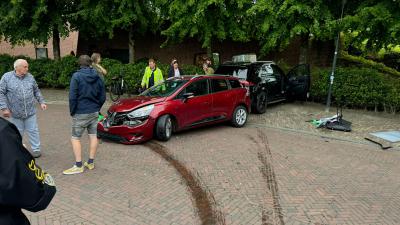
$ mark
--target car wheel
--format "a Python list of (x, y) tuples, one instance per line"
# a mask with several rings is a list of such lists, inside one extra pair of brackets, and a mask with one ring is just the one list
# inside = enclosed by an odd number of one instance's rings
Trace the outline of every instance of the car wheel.
[(254, 104), (253, 102), (253, 107), (252, 107), (254, 112), (260, 114), (265, 113), (267, 108), (267, 93), (265, 91), (261, 91), (263, 92), (258, 93), (256, 97)]
[(243, 127), (247, 121), (248, 113), (245, 107), (241, 106), (237, 106), (239, 107), (236, 107), (232, 116), (232, 118), (231, 122), (234, 127)]
[(158, 121), (157, 121), (155, 134), (157, 139), (161, 141), (167, 141), (171, 138), (173, 127), (172, 120), (170, 116), (168, 115), (164, 115), (160, 117), (159, 117)]

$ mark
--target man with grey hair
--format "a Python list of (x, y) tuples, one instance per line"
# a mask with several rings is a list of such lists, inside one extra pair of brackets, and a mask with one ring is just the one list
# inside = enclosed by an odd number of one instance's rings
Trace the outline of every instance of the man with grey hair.
[(16, 125), (22, 137), (25, 131), (27, 132), (32, 151), (32, 155), (36, 158), (41, 157), (40, 144), (40, 138), (36, 115), (36, 108), (35, 101), (39, 102), (42, 110), (46, 110), (47, 106), (34, 78), (28, 71), (29, 66), (26, 60), (22, 59), (17, 59), (14, 63), (14, 71), (7, 72), (2, 77), (0, 81), (0, 109), (5, 118), (10, 118), (10, 121)]
[[(97, 123), (99, 112), (105, 101), (105, 90), (104, 83), (98, 74), (96, 70), (91, 67), (91, 58), (87, 55), (80, 56), (78, 61), (80, 69), (74, 73), (71, 79), (70, 85), (69, 102), (70, 114), (72, 117), (72, 135), (71, 140), (75, 161), (74, 165), (70, 168), (64, 171), (63, 174), (70, 175), (84, 172), (85, 167), (90, 170), (94, 169), (94, 160), (98, 145), (97, 132)], [(82, 148), (80, 139), (85, 130), (87, 130), (89, 137), (89, 160), (83, 164), (82, 161)]]

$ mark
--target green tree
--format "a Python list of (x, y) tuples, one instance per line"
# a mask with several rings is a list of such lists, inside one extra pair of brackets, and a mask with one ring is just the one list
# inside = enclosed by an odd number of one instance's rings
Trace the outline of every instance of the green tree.
[(311, 40), (330, 40), (335, 38), (339, 31), (348, 31), (358, 34), (351, 40), (353, 44), (360, 44), (367, 41), (367, 47), (371, 49), (377, 49), (399, 43), (400, 19), (400, 2), (391, 0), (369, 0), (365, 1), (357, 0), (348, 0), (344, 8), (344, 16), (342, 21), (340, 20), (342, 1), (337, 1), (331, 0), (325, 1), (319, 0), (315, 1), (299, 0), (265, 0), (263, 1), (255, 1), (254, 5), (248, 10), (248, 15), (254, 15), (257, 26), (256, 37), (260, 42), (262, 47), (261, 52), (266, 53), (272, 50), (285, 48), (295, 39), (300, 38), (303, 48)]
[(382, 48), (386, 48), (400, 44), (400, 1), (390, 0), (367, 0), (361, 2), (355, 10), (353, 14), (349, 14), (344, 18), (343, 23), (344, 30), (352, 33), (352, 38), (351, 43), (360, 46), (364, 46), (367, 51), (376, 51)]
[(250, 40), (251, 38), (250, 32), (252, 31), (251, 23), (246, 14), (246, 10), (253, 4), (252, 1), (238, 0), (227, 1), (221, 0), (204, 0), (200, 1), (188, 0), (171, 0), (166, 2), (165, 9), (168, 9), (167, 19), (169, 23), (161, 33), (167, 37), (165, 44), (164, 45), (175, 42), (180, 42), (186, 38), (196, 38), (202, 43), (202, 47), (207, 48), (207, 52), (210, 56), (211, 54), (212, 43), (217, 40), (224, 40), (228, 39), (245, 42)]
[(77, 12), (73, 14), (73, 19), (78, 25), (79, 30), (89, 35), (96, 36), (107, 34), (111, 39), (117, 31), (124, 30), (128, 32), (129, 48), (129, 62), (133, 63), (135, 58), (134, 49), (136, 35), (144, 35), (148, 32), (157, 32), (163, 20), (162, 20), (159, 0), (138, 0), (134, 1), (130, 0), (122, 0), (118, 1), (112, 0), (101, 0), (97, 1), (93, 0), (82, 0), (79, 5)]
[(0, 2), (0, 35), (7, 41), (15, 45), (24, 43), (24, 41), (29, 41), (36, 45), (39, 44), (46, 44), (51, 36), (53, 39), (53, 46), (54, 58), (59, 61), (60, 57), (60, 37), (67, 37), (70, 31), (76, 30), (74, 24), (68, 22), (70, 21), (69, 15), (75, 10), (75, 1), (63, 0), (46, 1), (46, 0), (5, 0)]
[(256, 36), (262, 46), (261, 53), (265, 54), (272, 50), (280, 50), (285, 48), (294, 40), (299, 38), (301, 41), (301, 47), (302, 49), (300, 57), (303, 61), (307, 61), (307, 50), (309, 47), (310, 40), (323, 40), (331, 38), (337, 34), (336, 29), (341, 10), (341, 5), (340, 1), (325, 1), (319, 0), (315, 1), (297, 0), (267, 0), (263, 1), (256, 1), (254, 5), (248, 11), (248, 13), (255, 16), (255, 20), (258, 28), (256, 32)]

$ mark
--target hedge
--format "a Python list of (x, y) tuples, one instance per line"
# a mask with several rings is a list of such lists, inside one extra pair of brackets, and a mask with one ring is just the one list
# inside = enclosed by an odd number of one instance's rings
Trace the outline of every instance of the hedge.
[[(361, 108), (379, 111), (383, 110), (389, 112), (394, 113), (400, 109), (400, 79), (388, 75), (380, 72), (376, 69), (361, 67), (338, 67), (335, 72), (335, 76), (332, 93), (334, 104), (342, 104), (348, 107), (355, 108)], [(322, 102), (326, 99), (331, 69), (312, 69), (311, 86), (311, 99), (318, 102)]]
[(367, 59), (364, 58), (359, 56), (355, 56), (351, 55), (344, 51), (341, 51), (340, 55), (340, 59), (343, 62), (347, 61), (348, 62), (360, 64), (362, 66), (376, 69), (382, 72), (393, 76), (400, 77), (400, 72), (393, 68), (389, 67), (382, 63)]
[[(77, 58), (70, 56), (63, 57), (60, 61), (56, 61), (48, 59), (32, 59), (21, 56), (13, 57), (9, 55), (0, 55), (0, 77), (6, 72), (13, 70), (13, 62), (18, 58), (24, 58), (28, 61), (30, 74), (33, 74), (40, 87), (55, 88), (67, 88), (69, 85), (70, 79), (73, 73), (78, 69)], [(143, 75), (145, 67), (147, 66), (147, 60), (143, 59), (134, 64), (123, 64), (117, 60), (104, 58), (101, 63), (103, 67), (107, 69), (108, 73), (106, 77), (106, 84), (109, 84), (112, 77), (122, 75), (128, 83), (130, 87), (134, 87), (139, 86)], [(201, 74), (202, 72), (201, 68), (191, 65), (181, 65), (181, 67), (186, 74)], [(162, 70), (164, 77), (167, 77), (169, 68), (169, 64), (157, 63), (157, 66)]]
[[(338, 67), (335, 73), (335, 78), (333, 88), (333, 104), (342, 103), (348, 107), (369, 109), (377, 111), (382, 110), (394, 113), (400, 110), (400, 80), (392, 70), (389, 77), (388, 72), (382, 72), (382, 68), (371, 68), (352, 66), (354, 67)], [(40, 87), (61, 88), (68, 88), (71, 76), (78, 69), (77, 60), (74, 56), (66, 56), (59, 61), (55, 61), (48, 59), (39, 59), (37, 60), (26, 58), (30, 66), (29, 70), (35, 77)], [(140, 85), (144, 70), (147, 65), (147, 59), (139, 60), (134, 64), (123, 64), (116, 60), (104, 58), (102, 64), (108, 71), (106, 78), (106, 84), (109, 84), (112, 77), (122, 75), (132, 88)], [(330, 73), (330, 69), (313, 68), (311, 80), (311, 100), (318, 102), (325, 102), (328, 88), (328, 81)], [(13, 63), (16, 59), (22, 57), (12, 57), (8, 55), (0, 55), (0, 76), (6, 72), (13, 69)], [(202, 74), (201, 68), (191, 65), (181, 65), (186, 74)], [(157, 63), (158, 67), (162, 70), (164, 76), (166, 77), (169, 68), (169, 64)]]

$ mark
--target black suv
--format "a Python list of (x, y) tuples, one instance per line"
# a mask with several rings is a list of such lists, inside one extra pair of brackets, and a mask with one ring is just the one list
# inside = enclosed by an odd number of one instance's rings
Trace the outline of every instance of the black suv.
[(215, 74), (227, 75), (231, 75), (240, 79), (250, 81), (250, 95), (252, 112), (261, 113), (265, 113), (268, 104), (286, 100), (304, 100), (309, 96), (310, 80), (310, 70), (309, 65), (305, 64), (298, 65), (292, 69), (286, 74), (272, 61), (259, 61), (255, 62), (239, 62), (241, 63), (233, 62), (227, 62), (219, 66), (215, 72)]

